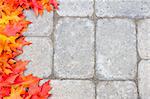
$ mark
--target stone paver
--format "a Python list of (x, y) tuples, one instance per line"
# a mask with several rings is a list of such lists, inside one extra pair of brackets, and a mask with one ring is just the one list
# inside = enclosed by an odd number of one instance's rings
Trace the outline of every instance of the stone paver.
[(138, 50), (141, 58), (146, 59), (150, 59), (150, 27), (149, 29), (150, 23), (150, 19), (146, 19), (148, 20), (143, 20), (138, 23)]
[(147, 0), (148, 1), (144, 0), (145, 1), (141, 0), (96, 0), (96, 1), (95, 5), (96, 3), (95, 9), (96, 7), (96, 15), (100, 17), (123, 17), (136, 18), (149, 17), (150, 15), (150, 2)]
[(59, 0), (60, 5), (59, 8), (61, 10), (58, 10), (58, 14), (61, 16), (92, 16), (94, 10), (93, 7), (94, 1), (92, 0), (65, 0), (65, 3), (64, 0)]
[(47, 36), (51, 35), (53, 28), (53, 13), (49, 13), (46, 11), (43, 12), (45, 13), (41, 16), (35, 16), (34, 12), (30, 10), (28, 11), (26, 11), (24, 12), (27, 17), (27, 21), (28, 20), (32, 22), (31, 26), (30, 24), (29, 27), (26, 33), (25, 34), (25, 35), (30, 36)]
[(59, 20), (59, 21), (56, 27), (55, 38), (56, 39), (55, 44), (54, 66), (54, 71), (56, 76), (64, 78), (88, 78), (93, 77), (94, 71), (94, 31), (94, 27), (93, 22), (87, 19), (79, 19), (81, 18), (73, 19), (72, 19), (67, 18)]
[(110, 82), (105, 81), (103, 82), (99, 82), (98, 86), (97, 87), (97, 99), (137, 99), (137, 93), (136, 84), (134, 82), (128, 81), (112, 81), (114, 82), (110, 81)]
[(139, 65), (139, 74), (138, 72), (139, 76), (138, 74), (139, 80), (138, 78), (139, 82), (139, 91), (141, 99), (150, 99), (150, 60), (146, 61), (147, 60), (144, 60), (140, 62)]
[(97, 53), (96, 53), (97, 55), (96, 72), (98, 79), (105, 80), (124, 79), (134, 79), (136, 72), (136, 44), (135, 27), (134, 23), (130, 20), (118, 19), (106, 19), (102, 20), (99, 20), (97, 26), (96, 38), (97, 48), (96, 47)]
[(51, 98), (49, 99), (95, 99), (95, 93), (94, 84), (90, 81), (72, 80), (53, 80), (51, 83), (53, 88), (51, 92), (53, 94)]
[(28, 60), (32, 60), (31, 61), (27, 67), (27, 71), (25, 72), (26, 76), (28, 74), (34, 73), (32, 74), (35, 75), (39, 77), (46, 77), (50, 76), (51, 72), (52, 64), (52, 55), (53, 51), (52, 47), (52, 43), (48, 38), (34, 37), (28, 37), (27, 40), (32, 42), (32, 45), (28, 46), (27, 45), (24, 49), (24, 53), (20, 56), (19, 55), (18, 59)]

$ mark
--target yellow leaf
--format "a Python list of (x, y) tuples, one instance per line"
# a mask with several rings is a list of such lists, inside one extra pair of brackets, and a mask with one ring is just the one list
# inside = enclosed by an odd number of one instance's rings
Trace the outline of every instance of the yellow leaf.
[(10, 96), (6, 97), (3, 98), (6, 99), (24, 99), (19, 95), (21, 95), (23, 88), (24, 87), (16, 87), (15, 89), (14, 85), (11, 89), (11, 91)]

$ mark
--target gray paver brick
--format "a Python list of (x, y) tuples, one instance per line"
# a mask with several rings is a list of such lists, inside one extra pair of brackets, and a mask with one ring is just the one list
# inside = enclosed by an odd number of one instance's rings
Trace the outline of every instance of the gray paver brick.
[(96, 15), (100, 17), (127, 17), (134, 18), (149, 17), (150, 15), (150, 3), (148, 0), (146, 3), (146, 0), (145, 1), (141, 0), (96, 0)]
[(52, 64), (52, 54), (53, 52), (52, 43), (48, 38), (34, 37), (28, 37), (27, 40), (32, 42), (32, 45), (24, 47), (24, 53), (17, 58), (20, 59), (27, 60), (31, 60), (31, 61), (27, 67), (27, 69), (25, 73), (26, 75), (29, 74), (33, 73), (33, 75), (40, 77), (46, 77), (50, 76), (51, 72)]
[(42, 16), (38, 15), (40, 16), (35, 16), (34, 12), (30, 10), (24, 12), (27, 17), (26, 19), (32, 22), (32, 24), (30, 24), (27, 30), (28, 31), (24, 33), (25, 35), (30, 36), (47, 36), (51, 35), (53, 28), (53, 14), (52, 12), (50, 13), (46, 11), (44, 11), (44, 14)]
[(94, 27), (93, 22), (87, 19), (79, 19), (81, 18), (73, 19), (72, 19), (67, 18), (59, 20), (59, 21), (56, 27), (55, 38), (56, 39), (55, 44), (54, 66), (55, 75), (59, 77), (68, 78), (88, 78), (93, 77), (94, 71), (94, 31)]
[(97, 87), (97, 99), (137, 99), (137, 91), (136, 84), (134, 82), (128, 81), (110, 81), (110, 82), (105, 81), (103, 82), (99, 82), (98, 86)]
[(139, 72), (138, 74), (140, 75), (138, 75), (139, 79), (138, 78), (139, 86), (139, 91), (141, 99), (150, 99), (150, 60), (146, 61), (147, 60), (144, 60), (140, 62), (139, 65), (139, 70), (138, 68)]
[(64, 0), (66, 1), (62, 0), (59, 0), (60, 6), (59, 7), (58, 14), (61, 16), (91, 16), (93, 13), (93, 7), (94, 1), (92, 0)]
[(52, 93), (52, 97), (49, 98), (52, 99), (96, 99), (94, 98), (95, 96), (94, 84), (90, 81), (88, 81), (84, 80), (86, 81), (81, 80), (83, 81), (79, 80), (61, 80), (63, 81), (59, 80), (53, 80), (52, 79), (51, 84), (53, 88), (51, 92)]
[(146, 19), (148, 20), (143, 20), (138, 23), (138, 50), (141, 58), (146, 59), (150, 59), (150, 27), (149, 29), (150, 23), (150, 19)]
[(96, 50), (97, 56), (97, 60), (96, 73), (98, 78), (102, 80), (106, 80), (123, 79), (134, 79), (134, 78), (136, 74), (136, 64), (137, 60), (136, 55), (136, 38), (135, 27), (134, 23), (130, 20), (122, 19), (102, 19), (104, 20), (99, 20), (97, 25), (96, 40), (97, 46)]

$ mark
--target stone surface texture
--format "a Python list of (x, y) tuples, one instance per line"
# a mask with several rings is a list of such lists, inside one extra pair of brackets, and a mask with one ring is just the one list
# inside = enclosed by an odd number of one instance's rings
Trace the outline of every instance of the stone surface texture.
[(78, 81), (74, 80), (53, 80), (51, 83), (53, 88), (51, 92), (53, 95), (53, 97), (49, 99), (94, 99), (95, 95), (95, 91), (94, 87), (95, 89), (94, 83), (93, 83), (90, 81), (84, 80), (86, 81), (76, 80)]
[(79, 19), (81, 18), (73, 19), (66, 18), (59, 20), (59, 21), (56, 27), (55, 36), (55, 46), (54, 65), (54, 71), (56, 76), (66, 78), (89, 78), (93, 77), (94, 71), (94, 30), (94, 26), (93, 22), (87, 19)]
[(44, 79), (44, 80), (52, 79), (51, 84), (53, 88), (51, 92), (53, 95), (49, 99), (150, 99), (150, 0), (58, 0), (59, 4), (59, 10), (52, 13), (48, 13), (45, 11), (43, 16), (35, 16), (33, 11), (26, 11), (27, 19), (33, 22), (29, 27), (29, 30), (25, 32), (26, 37), (27, 35), (27, 40), (32, 41), (32, 45), (24, 48), (24, 54), (18, 57), (18, 59), (31, 60), (31, 61), (27, 68), (26, 75), (31, 73)]
[(105, 19), (103, 20), (98, 20), (96, 32), (96, 40), (97, 44), (96, 49), (97, 53), (96, 54), (96, 72), (98, 79), (104, 80), (127, 79), (134, 79), (136, 72), (136, 38), (135, 27), (134, 23), (130, 20), (114, 19)]
[(28, 11), (26, 11), (24, 12), (27, 17), (25, 18), (28, 20), (32, 22), (32, 24), (30, 24), (28, 29), (26, 33), (25, 34), (25, 35), (30, 36), (50, 36), (52, 32), (53, 28), (53, 13), (49, 13), (46, 11), (45, 10), (42, 16), (38, 15), (40, 16), (35, 16), (34, 12), (30, 10)]
[(134, 82), (128, 81), (112, 81), (114, 82), (110, 81), (111, 82), (107, 81), (103, 81), (105, 82), (99, 82), (97, 88), (97, 99), (137, 99), (137, 93), (136, 84)]
[(60, 4), (59, 9), (61, 10), (58, 10), (58, 14), (61, 16), (92, 16), (94, 10), (93, 7), (94, 3), (93, 0), (65, 0), (65, 3), (64, 0), (59, 0)]
[(150, 7), (150, 2), (147, 0), (94, 0), (96, 1), (95, 5), (96, 15), (99, 17), (123, 17), (136, 18), (140, 18), (149, 17), (150, 15), (150, 10), (149, 5)]
[(150, 24), (150, 20), (148, 18), (147, 20), (143, 20), (138, 22), (138, 46), (139, 50), (138, 48), (140, 56), (140, 57), (144, 59), (150, 59), (150, 27), (149, 29)]
[(144, 60), (140, 62), (139, 65), (139, 74), (138, 78), (139, 82), (139, 91), (141, 98), (142, 99), (150, 99), (150, 60), (146, 60), (148, 61)]

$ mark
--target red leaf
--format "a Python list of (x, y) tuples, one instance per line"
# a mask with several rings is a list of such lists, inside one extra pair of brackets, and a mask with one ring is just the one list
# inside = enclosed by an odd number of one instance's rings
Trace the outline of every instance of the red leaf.
[(48, 81), (44, 83), (41, 87), (40, 97), (41, 96), (49, 96), (49, 92), (48, 94), (49, 90), (51, 90), (51, 88), (49, 84), (50, 84), (50, 81)]

